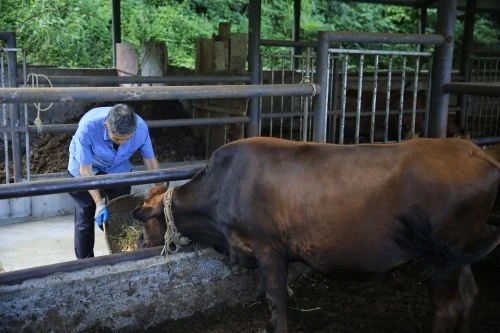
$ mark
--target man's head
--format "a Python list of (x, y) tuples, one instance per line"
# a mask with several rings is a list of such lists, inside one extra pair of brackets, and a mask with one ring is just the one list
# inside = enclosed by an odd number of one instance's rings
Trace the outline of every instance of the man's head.
[(131, 107), (127, 105), (123, 104), (118, 104), (113, 106), (109, 112), (106, 119), (105, 124), (106, 127), (111, 140), (116, 144), (120, 145), (126, 142), (133, 134), (137, 126), (137, 122), (135, 113)]

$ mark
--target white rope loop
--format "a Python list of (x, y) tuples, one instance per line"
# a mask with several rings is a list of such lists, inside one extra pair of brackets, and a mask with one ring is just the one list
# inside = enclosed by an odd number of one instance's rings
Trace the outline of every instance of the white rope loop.
[[(43, 112), (47, 111), (52, 107), (53, 103), (50, 103), (46, 108), (42, 108), (40, 103), (33, 103), (33, 104), (37, 110), (37, 116), (35, 120), (34, 119), (34, 123), (37, 127), (38, 133), (42, 133), (42, 127), (43, 123), (40, 116), (42, 111)], [(39, 77), (41, 77), (45, 79), (48, 83), (50, 87), (53, 87), (52, 83), (48, 77), (42, 74), (30, 73), (27, 77), (27, 83), (31, 78), (31, 87), (34, 88), (38, 88), (39, 86)]]
[[(166, 219), (166, 227), (167, 227), (164, 238), (165, 240), (164, 246), (161, 255), (165, 255), (166, 261), (170, 263), (169, 253), (175, 253), (183, 246), (188, 245), (190, 241), (187, 237), (183, 237), (177, 229), (174, 222), (171, 206), (172, 206), (172, 195), (175, 188), (169, 188), (166, 192), (163, 198), (165, 219)], [(171, 246), (175, 247), (172, 250)]]

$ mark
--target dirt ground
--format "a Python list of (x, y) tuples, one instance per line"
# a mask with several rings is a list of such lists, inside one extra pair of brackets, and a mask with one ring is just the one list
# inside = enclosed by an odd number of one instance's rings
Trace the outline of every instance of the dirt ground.
[[(342, 333), (363, 332), (378, 333), (431, 332), (432, 311), (425, 284), (420, 281), (404, 267), (374, 281), (362, 282), (340, 282), (312, 273), (299, 279), (292, 287), (294, 296), (287, 306), (289, 333), (300, 333), (313, 332), (326, 333), (335, 332)], [(207, 312), (185, 320), (165, 322), (161, 326), (145, 331), (149, 333), (164, 333), (185, 332), (198, 333), (261, 332), (265, 327), (268, 314), (262, 298), (261, 299), (251, 304), (246, 304), (242, 307), (222, 309)], [(500, 332), (500, 316), (498, 312), (500, 304), (500, 248), (472, 267), (480, 292), (473, 309), (471, 333), (491, 333)]]

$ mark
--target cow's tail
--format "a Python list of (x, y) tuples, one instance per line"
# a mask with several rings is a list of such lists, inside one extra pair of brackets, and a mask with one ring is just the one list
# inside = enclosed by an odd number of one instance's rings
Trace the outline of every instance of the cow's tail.
[(414, 267), (426, 278), (444, 270), (451, 271), (471, 264), (478, 261), (492, 251), (496, 246), (500, 244), (500, 227), (496, 227), (491, 225), (487, 225), (485, 234), (477, 245), (475, 249), (470, 252), (465, 252), (457, 248), (452, 242), (436, 238), (432, 231), (432, 228), (429, 216), (418, 206), (413, 206), (407, 215), (400, 217), (401, 227), (394, 238), (395, 241), (401, 249), (409, 255), (414, 262)]

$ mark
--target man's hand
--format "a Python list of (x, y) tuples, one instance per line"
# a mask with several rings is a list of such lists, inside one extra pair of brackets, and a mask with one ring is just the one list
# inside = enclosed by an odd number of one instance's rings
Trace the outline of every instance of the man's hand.
[(96, 206), (96, 208), (94, 218), (99, 228), (103, 231), (103, 227), (104, 223), (106, 223), (109, 217), (109, 214), (107, 208), (106, 209), (105, 199), (102, 199)]

